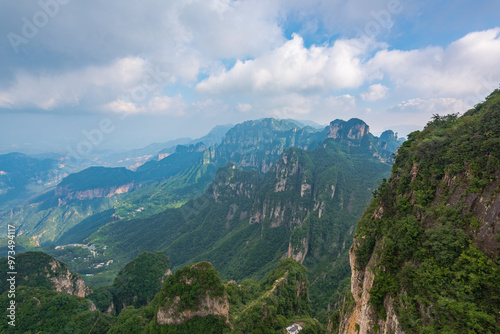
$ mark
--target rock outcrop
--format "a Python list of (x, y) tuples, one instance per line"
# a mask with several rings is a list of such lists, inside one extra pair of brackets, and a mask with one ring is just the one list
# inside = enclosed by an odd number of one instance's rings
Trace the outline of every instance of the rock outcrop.
[[(16, 271), (19, 273), (16, 281), (16, 286), (25, 286), (30, 287), (43, 288), (58, 292), (62, 292), (81, 297), (85, 297), (93, 292), (87, 287), (82, 279), (76, 274), (71, 272), (65, 264), (53, 258), (48, 254), (41, 252), (27, 252), (15, 255)], [(7, 272), (0, 272), (0, 280), (7, 282), (5, 276)]]
[(181, 312), (177, 311), (180, 300), (179, 296), (174, 297), (173, 302), (168, 306), (163, 306), (158, 309), (157, 314), (157, 322), (161, 325), (179, 325), (191, 319), (196, 316), (203, 317), (210, 315), (218, 316), (228, 322), (229, 322), (229, 302), (227, 296), (211, 298), (207, 292), (204, 297), (200, 298), (199, 305), (195, 310), (186, 309)]
[(500, 123), (500, 90), (495, 90), (484, 103), (477, 105), (460, 117), (456, 115), (434, 116), (423, 130), (412, 133), (408, 141), (399, 148), (390, 179), (384, 181), (374, 193), (375, 197), (358, 222), (353, 245), (350, 250), (351, 282), (351, 295), (347, 294), (331, 323), (330, 333), (337, 329), (339, 333), (425, 333), (444, 332), (457, 333), (474, 332), (491, 333), (500, 331), (499, 301), (500, 281), (499, 277), (500, 238), (500, 153), (498, 146)]
[(366, 123), (359, 119), (354, 118), (347, 121), (348, 122), (339, 119), (332, 121), (329, 126), (328, 138), (338, 139), (345, 140), (357, 140), (362, 138), (369, 133), (369, 127)]
[(80, 297), (84, 297), (88, 296), (92, 292), (89, 287), (86, 286), (84, 281), (77, 274), (71, 273), (65, 265), (58, 261), (54, 259), (49, 264), (53, 272), (56, 272), (60, 274), (54, 276), (47, 272), (47, 277), (53, 284), (53, 290), (59, 292), (63, 292)]
[(351, 248), (349, 253), (351, 270), (351, 292), (355, 302), (354, 308), (352, 312), (342, 319), (339, 325), (339, 333), (346, 334), (357, 334), (376, 333), (374, 329), (376, 327), (380, 328), (380, 333), (388, 333), (401, 334), (405, 333), (400, 329), (400, 324), (394, 309), (393, 300), (387, 297), (384, 303), (387, 313), (386, 319), (379, 319), (376, 313), (369, 303), (370, 295), (370, 290), (372, 289), (375, 276), (372, 269), (377, 259), (377, 255), (373, 253), (366, 267), (362, 270), (359, 269), (359, 265), (356, 260), (355, 249), (356, 243)]
[[(168, 276), (160, 294), (161, 301), (156, 312), (156, 321), (158, 325), (180, 325), (190, 320), (195, 317), (217, 316), (226, 323), (229, 323), (229, 301), (223, 284), (217, 272), (209, 262), (200, 262), (184, 268), (178, 271), (172, 276)], [(191, 296), (187, 300), (185, 296)]]

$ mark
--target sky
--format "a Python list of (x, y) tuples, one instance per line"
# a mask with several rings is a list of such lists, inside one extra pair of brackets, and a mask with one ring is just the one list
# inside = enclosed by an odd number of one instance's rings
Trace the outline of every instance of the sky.
[(216, 125), (268, 117), (310, 120), (322, 125), (339, 118), (346, 120), (355, 117), (365, 120), (375, 135), (390, 128), (403, 136), (424, 126), (433, 114), (462, 113), (481, 101), (500, 84), (500, 0), (350, 0), (205, 0), (149, 1), (109, 0), (105, 1), (49, 0), (30, 1), (4, 0), (0, 7), (0, 153), (11, 152), (70, 151), (78, 148), (89, 151), (124, 150), (182, 137), (201, 137)]

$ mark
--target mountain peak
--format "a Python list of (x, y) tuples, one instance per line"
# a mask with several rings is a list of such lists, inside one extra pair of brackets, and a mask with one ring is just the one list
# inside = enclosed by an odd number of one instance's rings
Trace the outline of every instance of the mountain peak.
[(339, 119), (337, 119), (331, 122), (329, 126), (328, 138), (339, 139), (347, 139), (354, 140), (362, 138), (369, 133), (369, 126), (365, 122), (357, 118), (353, 118), (346, 122), (346, 121)]

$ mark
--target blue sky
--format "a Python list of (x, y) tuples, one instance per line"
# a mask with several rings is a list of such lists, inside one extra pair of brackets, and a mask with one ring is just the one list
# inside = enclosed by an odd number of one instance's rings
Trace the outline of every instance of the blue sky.
[(357, 117), (366, 121), (375, 135), (389, 128), (404, 134), (423, 127), (432, 115), (464, 111), (480, 101), (500, 84), (500, 2), (495, 0), (474, 1), (322, 0), (247, 0), (127, 1), (89, 1), (63, 0), (15, 1), (3, 1), (0, 16), (0, 124), (0, 153), (11, 151), (65, 151), (98, 130), (102, 121), (111, 122), (113, 130), (104, 133), (96, 148), (100, 150), (133, 148), (180, 137), (199, 137), (216, 125), (266, 117), (304, 119), (326, 124), (337, 118), (346, 119)]

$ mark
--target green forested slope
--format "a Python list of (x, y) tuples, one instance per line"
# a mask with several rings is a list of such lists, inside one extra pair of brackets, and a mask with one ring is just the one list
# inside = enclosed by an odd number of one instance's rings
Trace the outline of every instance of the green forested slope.
[(216, 265), (223, 278), (240, 280), (250, 277), (260, 278), (267, 272), (284, 256), (295, 258), (310, 269), (311, 290), (315, 297), (315, 312), (324, 312), (334, 291), (349, 272), (347, 252), (351, 244), (354, 225), (380, 179), (387, 175), (391, 166), (373, 157), (370, 140), (343, 142), (344, 138), (329, 138), (322, 147), (309, 151), (296, 148), (285, 151), (269, 172), (263, 175), (256, 171), (244, 171), (231, 164), (220, 170), (204, 196), (198, 197), (180, 208), (171, 210), (146, 218), (110, 223), (91, 236), (90, 240), (98, 246), (107, 245), (112, 256), (125, 259), (135, 256), (144, 251), (163, 251), (168, 255), (175, 269), (193, 262), (209, 261)]
[[(264, 119), (262, 120), (245, 122), (230, 129), (220, 145), (207, 146), (201, 143), (185, 146), (180, 144), (173, 153), (159, 161), (152, 160), (139, 167), (136, 172), (121, 168), (92, 167), (70, 175), (63, 179), (56, 189), (31, 199), (29, 203), (5, 212), (0, 212), (0, 226), (7, 224), (16, 224), (21, 234), (32, 237), (42, 245), (46, 247), (53, 243), (58, 244), (71, 238), (64, 234), (75, 227), (80, 230), (91, 230), (86, 226), (76, 226), (92, 222), (92, 232), (104, 223), (100, 217), (89, 217), (95, 214), (100, 215), (104, 210), (114, 209), (113, 216), (125, 219), (150, 216), (166, 209), (178, 207), (204, 192), (213, 179), (218, 168), (226, 165), (228, 161), (233, 161), (237, 166), (267, 171), (287, 147), (304, 147), (320, 143), (325, 137), (325, 132), (307, 127), (302, 129), (293, 122), (284, 120)], [(8, 182), (12, 177), (11, 169), (6, 169), (8, 175), (0, 174), (0, 196), (2, 196), (3, 186), (10, 187)], [(9, 165), (14, 164), (18, 159), (9, 158)], [(0, 156), (0, 167), (3, 160), (11, 155)], [(30, 159), (27, 169), (34, 164)], [(208, 137), (208, 142), (214, 142)], [(99, 220), (99, 224), (93, 224)]]
[[(130, 333), (248, 333), (253, 332), (282, 333), (287, 326), (298, 322), (304, 329), (304, 333), (324, 333), (324, 327), (310, 314), (309, 285), (305, 267), (291, 259), (282, 260), (261, 281), (247, 280), (238, 285), (235, 281), (223, 281), (214, 267), (208, 262), (194, 263), (179, 270), (173, 275), (165, 276), (164, 271), (168, 264), (164, 254), (143, 253), (124, 267), (113, 285), (105, 289), (100, 289), (86, 298), (73, 296), (67, 293), (53, 291), (55, 286), (47, 285), (32, 274), (28, 275), (26, 284), (16, 287), (16, 326), (11, 326), (4, 320), (0, 325), (1, 333), (93, 333), (97, 334)], [(25, 255), (32, 262), (51, 263), (56, 260), (45, 254), (38, 252)], [(10, 312), (7, 308), (12, 298), (6, 290), (0, 296), (0, 305), (5, 311), (1, 313), (5, 316)], [(133, 302), (117, 315), (105, 305)], [(28, 272), (27, 259), (25, 264), (18, 269)], [(41, 267), (33, 266), (33, 271), (45, 271)]]
[(369, 261), (375, 276), (369, 302), (372, 310), (373, 330), (385, 319), (388, 302), (392, 300), (402, 330), (409, 333), (500, 333), (500, 114), (500, 91), (496, 90), (486, 100), (459, 118), (455, 115), (435, 116), (422, 131), (412, 133), (399, 150), (392, 171), (392, 176), (379, 187), (372, 202), (358, 223), (354, 251), (358, 276), (362, 274)]
[(121, 310), (129, 306), (137, 308), (148, 305), (153, 299), (160, 289), (166, 276), (171, 273), (168, 258), (162, 253), (154, 253), (144, 252), (123, 267), (115, 278), (113, 284), (110, 286), (97, 289), (89, 297), (96, 305), (99, 310), (115, 314), (119, 314)]

